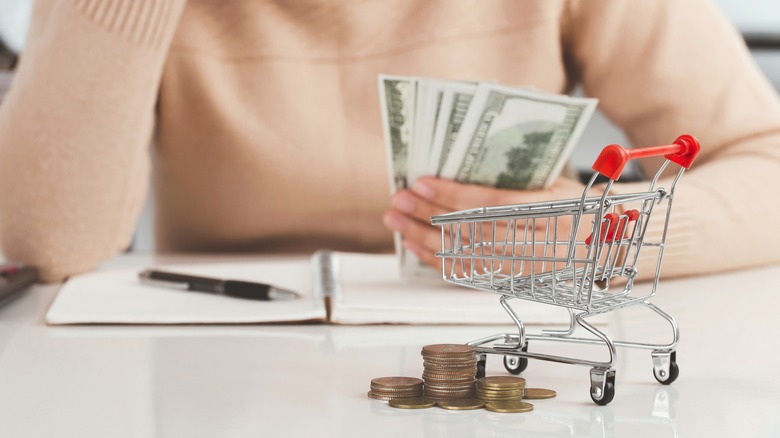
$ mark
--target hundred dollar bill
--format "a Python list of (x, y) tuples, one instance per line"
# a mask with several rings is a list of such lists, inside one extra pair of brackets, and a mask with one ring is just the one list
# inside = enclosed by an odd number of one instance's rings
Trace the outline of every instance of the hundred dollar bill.
[(408, 179), (407, 170), (409, 155), (409, 146), (413, 136), (414, 108), (416, 97), (416, 81), (412, 78), (380, 75), (379, 80), (379, 90), (385, 145), (387, 152), (391, 193), (408, 186)]
[(596, 107), (597, 99), (571, 97), (488, 84), (480, 85), (470, 105), (455, 142), (443, 168), (441, 176), (462, 182), (502, 188), (529, 189), (540, 189), (552, 183), (557, 177)]
[[(393, 193), (409, 186), (408, 175), (408, 168), (410, 148), (414, 133), (413, 129), (415, 113), (417, 82), (414, 78), (379, 75), (379, 92), (384, 135), (384, 139), (387, 157), (390, 191)], [(394, 232), (394, 239), (395, 252), (398, 256), (400, 265), (405, 266), (406, 252), (402, 244), (402, 237), (399, 232)]]
[(428, 168), (431, 175), (440, 176), (441, 172), (460, 129), (476, 89), (477, 85), (461, 83), (452, 83), (447, 85), (440, 107), (435, 128)]
[(418, 77), (417, 84), (414, 125), (412, 137), (409, 147), (409, 158), (407, 162), (407, 173), (408, 183), (412, 184), (418, 178), (429, 173), (427, 167), (437, 115), (446, 83), (441, 81), (437, 81)]

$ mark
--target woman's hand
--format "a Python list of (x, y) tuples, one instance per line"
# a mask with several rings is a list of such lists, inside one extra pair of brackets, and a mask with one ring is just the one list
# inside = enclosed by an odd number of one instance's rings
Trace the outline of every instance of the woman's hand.
[[(576, 198), (580, 198), (585, 185), (570, 179), (560, 178), (548, 189), (529, 191), (502, 189), (459, 183), (453, 181), (431, 177), (423, 177), (416, 181), (410, 190), (401, 190), (394, 195), (391, 202), (391, 209), (384, 215), (384, 223), (389, 229), (402, 233), (404, 247), (429, 265), (439, 268), (442, 262), (433, 255), (441, 249), (441, 230), (430, 224), (430, 217), (449, 212), (488, 206), (531, 203)], [(537, 226), (535, 231), (537, 241), (551, 239), (553, 235), (545, 236), (545, 228)], [(558, 223), (558, 230), (568, 231), (569, 223)], [(558, 240), (566, 239), (565, 235), (558, 234)]]

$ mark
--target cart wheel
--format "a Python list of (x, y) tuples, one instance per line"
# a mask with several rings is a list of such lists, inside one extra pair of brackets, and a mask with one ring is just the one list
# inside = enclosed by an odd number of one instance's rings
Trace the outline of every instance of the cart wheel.
[(658, 382), (665, 385), (669, 385), (677, 379), (679, 375), (679, 368), (676, 362), (676, 351), (671, 353), (670, 357), (669, 370), (667, 376), (659, 376), (658, 371), (654, 368), (654, 376)]
[(591, 388), (590, 395), (593, 402), (599, 405), (604, 406), (608, 404), (613, 400), (615, 393), (615, 378), (614, 374), (607, 376), (603, 392), (599, 398), (598, 389)]
[(522, 373), (527, 367), (528, 363), (528, 359), (524, 357), (519, 357), (515, 356), (505, 355), (504, 358), (504, 365), (507, 371), (515, 375)]
[(482, 356), (478, 356), (477, 365), (477, 369), (475, 378), (478, 379), (485, 377), (486, 373), (486, 355), (480, 355)]

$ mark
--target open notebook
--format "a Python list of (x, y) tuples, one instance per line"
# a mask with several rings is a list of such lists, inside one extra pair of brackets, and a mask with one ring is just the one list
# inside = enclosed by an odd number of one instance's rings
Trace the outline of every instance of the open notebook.
[[(204, 276), (263, 282), (300, 292), (301, 298), (291, 301), (252, 301), (143, 285), (138, 282), (138, 269), (106, 270), (73, 277), (64, 284), (46, 315), (46, 323), (54, 325), (77, 324), (207, 324), (286, 323), (313, 321), (346, 324), (512, 324), (511, 320), (499, 304), (499, 295), (450, 285), (441, 280), (402, 280), (395, 255), (372, 255), (321, 251), (309, 258), (263, 261), (181, 265), (165, 265), (164, 270)], [(559, 324), (568, 322), (568, 314), (564, 309), (526, 301), (514, 300), (513, 306), (524, 321), (531, 323)]]

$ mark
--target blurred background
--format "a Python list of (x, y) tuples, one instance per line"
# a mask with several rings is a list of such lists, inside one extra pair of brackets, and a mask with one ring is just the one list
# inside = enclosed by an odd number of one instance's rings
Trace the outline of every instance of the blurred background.
[[(756, 62), (778, 91), (780, 91), (780, 0), (752, 0), (748, 2), (737, 0), (714, 0), (743, 35)], [(0, 104), (5, 93), (12, 84), (14, 68), (20, 55), (23, 54), (26, 33), (34, 0), (0, 0)], [(597, 113), (592, 120), (578, 147), (573, 154), (571, 162), (573, 168), (587, 172), (599, 149), (609, 143), (629, 144), (623, 134), (602, 115)], [(139, 251), (153, 251), (153, 225), (150, 199), (139, 223), (132, 250)]]

